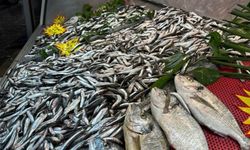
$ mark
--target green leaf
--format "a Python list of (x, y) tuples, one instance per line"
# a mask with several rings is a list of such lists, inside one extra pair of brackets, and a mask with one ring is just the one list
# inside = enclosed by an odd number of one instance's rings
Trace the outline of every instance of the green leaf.
[(207, 56), (208, 60), (212, 61), (213, 60), (217, 60), (221, 61), (230, 62), (234, 63), (235, 61), (236, 60), (229, 58), (231, 57), (226, 57), (222, 56), (218, 57), (211, 56), (213, 57), (208, 57)]
[(168, 81), (172, 79), (175, 74), (180, 71), (180, 70), (184, 65), (187, 61), (187, 57), (184, 57), (184, 54), (180, 53), (178, 53), (170, 57), (168, 62), (166, 62), (166, 67), (164, 69), (165, 75), (158, 79), (152, 86), (153, 87), (163, 88), (168, 82)]
[(213, 69), (200, 67), (195, 69), (191, 72), (193, 76), (197, 81), (198, 81), (203, 84), (206, 85), (210, 84), (214, 82), (220, 77), (221, 77), (220, 73), (217, 71)]
[(242, 8), (244, 10), (250, 11), (250, 8), (247, 6), (243, 6), (245, 5), (238, 4), (238, 6)]
[(249, 30), (246, 30), (242, 28), (238, 28), (230, 27), (231, 28), (217, 27), (220, 29), (225, 32), (236, 35), (241, 36), (243, 38), (245, 38), (250, 39), (250, 34)]
[(220, 72), (220, 74), (226, 77), (235, 78), (242, 79), (246, 79), (250, 80), (250, 75), (249, 74), (241, 73), (227, 72)]
[(237, 51), (242, 52), (240, 53), (250, 52), (250, 49), (247, 45), (235, 43), (230, 41), (226, 41), (222, 42), (222, 44), (223, 46), (228, 48), (232, 48)]
[(222, 54), (222, 53), (220, 49), (222, 41), (221, 35), (217, 32), (212, 32), (207, 36), (210, 36), (209, 44), (211, 47), (213, 51), (213, 55), (216, 56), (221, 56)]
[(81, 14), (81, 15), (85, 20), (89, 20), (90, 18), (95, 16), (99, 16), (104, 12), (112, 12), (116, 11), (117, 8), (123, 5), (124, 5), (124, 1), (122, 0), (113, 0), (109, 1), (105, 3), (101, 4), (97, 7), (95, 11), (93, 11), (92, 6), (88, 4), (84, 4), (82, 10), (82, 12), (81, 13), (77, 13), (77, 14)]
[(117, 11), (116, 10), (117, 8), (123, 5), (124, 5), (124, 1), (122, 0), (112, 0), (110, 1), (109, 1), (103, 4), (99, 5), (95, 12), (94, 13), (96, 16), (100, 16), (101, 14), (101, 13), (110, 11), (111, 12)]
[(221, 41), (222, 43), (221, 35), (217, 32), (213, 32), (209, 33), (210, 38), (211, 37), (209, 42), (210, 42), (217, 46), (220, 46)]
[(169, 81), (172, 79), (173, 79), (173, 73), (168, 73), (158, 79), (151, 87), (152, 88), (157, 87), (158, 88), (162, 88), (160, 89), (164, 88), (164, 87), (168, 82)]
[(147, 16), (149, 19), (153, 19), (155, 12), (153, 9), (152, 11), (149, 11), (147, 12)]
[[(228, 24), (226, 24), (227, 28), (223, 27), (217, 27), (224, 32), (223, 40), (222, 37), (217, 33), (213, 32), (209, 35), (211, 36), (209, 43), (213, 51), (213, 55), (211, 57), (207, 57), (209, 61), (217, 65), (222, 65), (244, 70), (250, 70), (250, 67), (237, 64), (236, 61), (240, 60), (242, 61), (246, 61), (250, 59), (245, 54), (246, 52), (250, 52), (250, 48), (247, 44), (243, 44), (235, 43), (226, 38), (229, 35), (237, 35), (241, 37), (242, 38), (250, 39), (250, 4), (249, 2), (247, 6), (239, 5), (240, 9), (235, 9), (230, 13), (236, 16), (235, 17), (232, 21), (228, 21), (227, 20)], [(250, 75), (243, 73), (220, 72), (219, 73), (215, 70), (208, 69), (201, 68), (203, 69), (197, 69), (193, 71), (193, 75), (196, 76), (197, 80), (201, 80), (201, 82), (208, 84), (210, 79), (214, 80), (221, 75), (222, 76), (234, 78), (246, 79), (250, 79)], [(239, 56), (230, 54), (229, 50), (227, 49), (232, 49), (241, 53)], [(209, 79), (208, 81), (206, 80)]]
[(250, 67), (236, 64), (237, 63), (230, 63), (222, 61), (212, 60), (210, 61), (216, 64), (227, 66), (231, 67), (236, 68), (242, 69), (250, 71)]
[(235, 23), (241, 23), (242, 21), (242, 19), (237, 17), (233, 19), (232, 22)]
[(170, 57), (169, 58), (165, 63), (165, 65), (164, 72), (172, 69), (184, 59), (184, 55), (183, 54), (179, 52), (180, 53), (177, 53), (174, 55)]
[[(250, 24), (249, 26), (250, 22), (244, 22), (230, 21), (225, 21), (231, 24), (233, 24), (237, 26), (235, 27), (239, 27), (243, 29), (243, 30), (250, 31)], [(230, 24), (229, 27), (231, 26)]]
[(238, 17), (240, 17), (247, 20), (250, 20), (250, 13), (246, 13), (241, 11), (237, 9), (235, 9), (230, 13)]
[(83, 11), (88, 11), (88, 12), (92, 11), (92, 6), (88, 4), (84, 4), (83, 7)]
[(151, 87), (155, 87), (162, 88), (167, 84), (169, 80), (171, 80), (176, 73), (180, 71), (180, 70), (184, 65), (187, 61), (187, 57), (184, 57), (184, 54), (183, 54), (179, 52), (174, 55), (168, 58), (168, 59), (165, 63), (165, 67), (163, 71), (166, 74), (164, 75), (155, 82)]
[(184, 58), (182, 59), (181, 60), (181, 61), (176, 64), (177, 65), (173, 67), (173, 71), (171, 71), (175, 74), (181, 70), (181, 69), (187, 61), (189, 59)]
[(236, 63), (234, 62), (238, 60), (243, 61), (249, 61), (249, 58), (238, 56), (231, 57), (227, 56), (216, 57), (210, 56), (212, 57), (206, 57), (211, 61), (212, 60), (216, 60), (228, 62), (231, 62)]
[(46, 49), (43, 49), (39, 51), (40, 56), (44, 59), (45, 59), (49, 56), (45, 50)]
[(88, 20), (92, 17), (93, 13), (92, 8), (92, 6), (88, 4), (84, 4), (83, 6), (82, 13), (82, 17)]

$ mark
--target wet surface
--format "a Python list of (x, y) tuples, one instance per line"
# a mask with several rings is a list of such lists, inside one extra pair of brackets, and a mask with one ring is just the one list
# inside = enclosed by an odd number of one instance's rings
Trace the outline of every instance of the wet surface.
[(25, 22), (21, 4), (20, 3), (13, 5), (9, 5), (0, 3), (0, 77), (2, 77), (5, 72), (11, 64), (25, 43), (27, 39), (26, 35)]

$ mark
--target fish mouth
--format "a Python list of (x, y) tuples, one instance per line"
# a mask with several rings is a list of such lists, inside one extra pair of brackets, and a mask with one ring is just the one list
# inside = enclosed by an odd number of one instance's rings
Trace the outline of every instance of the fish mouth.
[[(163, 94), (166, 95), (166, 93), (161, 91), (160, 90), (160, 94), (155, 94), (150, 96), (154, 98), (150, 98), (152, 99), (150, 100), (152, 105), (156, 107), (156, 108), (163, 109), (165, 107), (166, 103), (166, 98), (164, 101), (160, 100), (155, 100), (158, 99), (159, 95)], [(153, 87), (152, 92), (157, 93), (159, 93), (156, 91), (158, 90), (154, 88)]]
[(130, 124), (126, 124), (125, 126), (129, 131), (139, 134), (146, 134), (150, 133), (153, 129), (153, 124), (149, 122), (147, 125), (143, 126), (143, 124), (135, 123), (130, 122)]
[(151, 104), (157, 108), (160, 108), (158, 109), (162, 108), (156, 104), (152, 101), (151, 100)]
[(126, 123), (125, 124), (126, 128), (133, 132), (140, 134), (144, 134), (150, 132), (151, 129), (150, 124), (152, 124), (152, 118), (142, 107), (141, 109), (141, 105), (133, 104), (131, 106), (130, 104), (127, 111), (129, 112), (127, 117), (125, 120)]

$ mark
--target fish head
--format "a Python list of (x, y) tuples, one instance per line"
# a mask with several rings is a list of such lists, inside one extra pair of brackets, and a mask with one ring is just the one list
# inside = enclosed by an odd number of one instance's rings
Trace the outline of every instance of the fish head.
[(150, 97), (151, 103), (158, 108), (162, 110), (167, 107), (169, 106), (165, 106), (169, 104), (169, 100), (170, 100), (167, 93), (163, 90), (158, 88), (153, 88), (152, 90), (151, 88)]
[(187, 93), (197, 92), (198, 91), (204, 88), (201, 84), (197, 84), (199, 83), (192, 78), (192, 77), (184, 75), (177, 74), (174, 79), (176, 89), (178, 93), (181, 92), (182, 94)]
[(104, 140), (103, 141), (101, 137), (98, 136), (94, 138), (89, 141), (89, 150), (106, 149), (105, 148), (106, 145), (107, 147), (107, 144)]
[(153, 121), (152, 116), (143, 109), (140, 105), (136, 104), (133, 104), (129, 105), (126, 113), (125, 122), (126, 126), (131, 130), (137, 133), (142, 134), (146, 134), (152, 131), (153, 125)]

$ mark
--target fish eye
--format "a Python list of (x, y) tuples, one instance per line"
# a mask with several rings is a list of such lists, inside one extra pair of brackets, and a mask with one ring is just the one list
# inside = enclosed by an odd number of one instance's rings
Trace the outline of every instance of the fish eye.
[(142, 112), (141, 111), (141, 115), (140, 115), (142, 119), (145, 119), (146, 117), (144, 113)]
[(193, 81), (193, 78), (189, 77), (187, 77), (188, 82), (189, 81)]
[(202, 86), (198, 86), (197, 89), (199, 91), (204, 89), (204, 87)]

